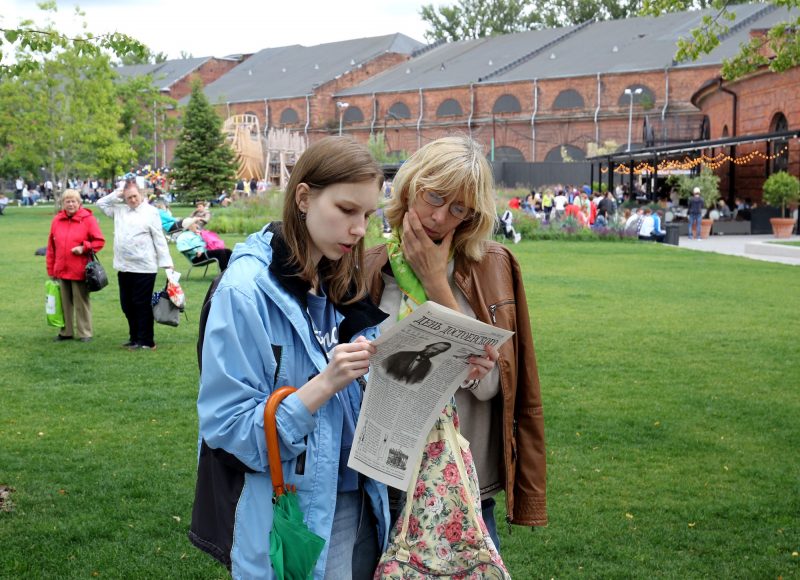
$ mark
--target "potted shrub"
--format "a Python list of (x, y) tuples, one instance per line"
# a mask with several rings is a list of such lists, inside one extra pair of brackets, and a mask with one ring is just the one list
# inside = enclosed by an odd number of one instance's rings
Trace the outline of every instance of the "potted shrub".
[(771, 175), (765, 182), (763, 186), (763, 199), (772, 206), (781, 207), (781, 218), (770, 218), (774, 236), (777, 238), (786, 238), (790, 237), (794, 226), (794, 221), (791, 217), (787, 218), (786, 210), (787, 204), (796, 203), (800, 198), (800, 180), (796, 177), (784, 171), (780, 171)]
[[(681, 198), (686, 199), (692, 196), (692, 193), (695, 187), (699, 187), (704, 204), (707, 209), (715, 205), (719, 197), (719, 177), (713, 173), (710, 169), (703, 167), (699, 175), (693, 177), (681, 175), (677, 180), (677, 188)], [(711, 219), (701, 219), (701, 238), (705, 239), (709, 237), (713, 223)]]

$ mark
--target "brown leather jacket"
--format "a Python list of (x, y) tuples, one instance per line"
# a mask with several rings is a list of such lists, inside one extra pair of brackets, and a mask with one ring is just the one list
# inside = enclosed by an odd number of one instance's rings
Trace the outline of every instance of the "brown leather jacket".
[[(519, 264), (506, 246), (493, 242), (487, 242), (486, 254), (480, 262), (457, 258), (453, 274), (455, 283), (463, 293), (480, 321), (514, 331), (515, 335), (500, 348), (499, 366), (502, 404), (494, 407), (503, 417), (503, 451), (496, 456), (504, 458), (504, 466), (500, 471), (505, 474), (506, 505), (509, 523), (527, 526), (543, 526), (547, 524), (546, 501), (546, 460), (543, 415), (539, 381), (526, 299)], [(384, 287), (380, 272), (389, 261), (385, 246), (381, 245), (366, 251), (365, 266), (371, 298), (375, 304), (379, 304)]]

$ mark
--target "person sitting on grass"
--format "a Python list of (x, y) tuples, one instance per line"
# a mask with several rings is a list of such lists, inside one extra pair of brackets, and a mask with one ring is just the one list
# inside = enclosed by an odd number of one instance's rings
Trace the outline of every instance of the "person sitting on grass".
[(519, 243), (522, 237), (521, 234), (517, 233), (513, 225), (513, 215), (510, 209), (506, 209), (499, 219), (500, 223), (502, 224), (504, 236), (508, 239), (513, 240), (515, 244)]
[(205, 241), (200, 234), (201, 224), (201, 220), (196, 218), (188, 217), (183, 220), (182, 225), (184, 231), (179, 235), (176, 241), (177, 249), (193, 263), (198, 263), (213, 258), (217, 259), (219, 263), (220, 271), (224, 271), (227, 267), (232, 251), (225, 248), (217, 249), (208, 249)]
[(189, 217), (200, 219), (205, 225), (209, 223), (211, 219), (211, 212), (208, 210), (204, 201), (196, 201), (195, 209)]

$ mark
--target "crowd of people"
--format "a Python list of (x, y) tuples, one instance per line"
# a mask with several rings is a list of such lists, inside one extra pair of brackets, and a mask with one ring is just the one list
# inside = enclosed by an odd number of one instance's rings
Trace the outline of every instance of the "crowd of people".
[[(672, 189), (655, 203), (648, 204), (649, 200), (636, 190), (629, 194), (625, 185), (617, 186), (613, 191), (601, 192), (593, 191), (587, 184), (580, 187), (557, 185), (544, 187), (537, 191), (532, 190), (524, 197), (512, 197), (508, 204), (509, 209), (519, 210), (530, 217), (545, 223), (570, 223), (575, 226), (601, 231), (605, 231), (612, 228), (625, 234), (646, 241), (664, 242), (666, 236), (665, 225), (667, 221), (686, 218), (689, 223), (689, 237), (699, 239), (701, 218), (706, 217), (712, 220), (726, 220), (749, 219), (751, 211), (755, 204), (737, 197), (732, 208), (722, 198), (718, 199), (712, 207), (707, 209), (698, 187), (685, 205), (681, 205), (677, 191)], [(498, 218), (498, 229), (505, 232), (507, 238), (512, 239), (518, 234), (510, 234), (513, 217), (507, 209)]]

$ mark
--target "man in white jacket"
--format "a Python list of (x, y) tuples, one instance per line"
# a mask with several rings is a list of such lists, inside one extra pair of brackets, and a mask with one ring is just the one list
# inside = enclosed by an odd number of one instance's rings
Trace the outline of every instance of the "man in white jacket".
[(122, 346), (132, 350), (154, 350), (156, 346), (154, 340), (154, 322), (151, 303), (158, 267), (172, 269), (173, 265), (157, 209), (145, 202), (135, 182), (130, 181), (120, 190), (116, 190), (97, 201), (97, 206), (108, 216), (113, 218), (115, 226), (113, 266), (118, 272), (120, 303), (129, 325), (129, 340)]

